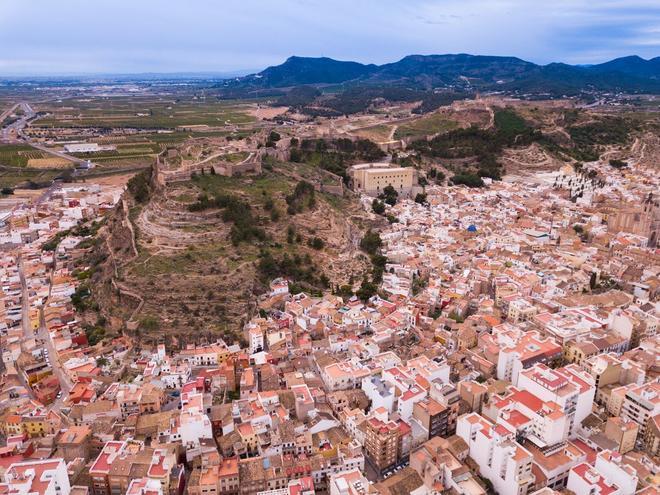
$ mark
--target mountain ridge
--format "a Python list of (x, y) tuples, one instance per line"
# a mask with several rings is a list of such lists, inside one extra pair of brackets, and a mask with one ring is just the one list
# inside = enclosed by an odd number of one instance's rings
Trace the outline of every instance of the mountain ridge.
[(261, 72), (235, 79), (235, 84), (272, 88), (282, 88), (302, 85), (400, 83), (429, 89), (435, 87), (467, 87), (486, 90), (499, 88), (512, 91), (549, 92), (592, 90), (634, 92), (660, 92), (660, 56), (647, 60), (637, 56), (620, 57), (603, 63), (586, 66), (557, 62), (541, 65), (511, 56), (474, 55), (462, 53), (458, 54), (423, 55), (417, 54), (408, 55), (395, 62), (378, 65), (349, 61), (341, 61), (326, 57), (309, 57), (291, 56), (282, 64), (268, 67)]

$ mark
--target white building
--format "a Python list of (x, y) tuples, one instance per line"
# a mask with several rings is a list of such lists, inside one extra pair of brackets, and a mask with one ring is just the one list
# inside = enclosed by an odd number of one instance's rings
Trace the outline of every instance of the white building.
[(370, 483), (358, 468), (352, 470), (330, 475), (329, 488), (330, 495), (364, 495), (370, 492)]
[(260, 326), (256, 325), (248, 329), (248, 340), (249, 344), (250, 354), (253, 354), (264, 350), (264, 336), (263, 331)]
[(182, 409), (179, 417), (178, 428), (178, 438), (186, 449), (188, 461), (192, 460), (197, 454), (201, 444), (199, 440), (206, 439), (212, 439), (213, 435), (211, 422), (207, 415), (203, 412), (203, 395), (198, 393), (186, 394), (181, 395)]
[(523, 370), (531, 367), (537, 363), (546, 363), (562, 356), (562, 348), (557, 342), (550, 338), (543, 339), (533, 330), (522, 335), (513, 341), (502, 337), (498, 343), (501, 347), (498, 357), (497, 368), (497, 379), (509, 381), (514, 385), (517, 385), (519, 373)]
[(640, 434), (642, 435), (646, 432), (646, 427), (650, 418), (654, 417), (660, 413), (660, 382), (657, 381), (630, 388), (625, 395), (622, 406), (621, 415), (624, 419), (629, 419), (640, 425)]
[(612, 482), (608, 480), (589, 464), (582, 463), (572, 468), (569, 474), (567, 485), (567, 489), (571, 491), (576, 495), (623, 495), (618, 486)]
[(389, 413), (393, 412), (395, 398), (394, 393), (394, 387), (392, 384), (385, 381), (379, 376), (375, 375), (376, 376), (367, 377), (362, 380), (362, 389), (371, 401), (371, 409), (377, 409), (383, 406)]
[(598, 453), (595, 464), (595, 469), (609, 480), (615, 483), (621, 491), (622, 495), (632, 495), (636, 492), (638, 483), (638, 478), (636, 470), (632, 467), (624, 463), (620, 453), (606, 450)]
[(568, 419), (555, 402), (545, 402), (527, 390), (521, 390), (511, 387), (507, 395), (500, 400), (496, 400), (483, 409), (484, 415), (515, 433), (523, 436), (542, 449), (551, 448), (564, 442), (568, 436), (569, 428)]
[(496, 492), (500, 495), (526, 495), (534, 480), (532, 473), (532, 454), (521, 446), (515, 440), (515, 433), (500, 425), (493, 425), (475, 412), (459, 417), (457, 427), (457, 435), (465, 441), (469, 448), (469, 455), (479, 467), (480, 474), (491, 481)]
[(596, 389), (593, 377), (583, 370), (573, 365), (554, 370), (542, 364), (538, 364), (533, 367), (523, 371), (519, 374), (518, 383), (519, 388), (530, 392), (545, 402), (556, 402), (569, 420), (569, 438), (575, 438), (581, 423), (591, 412)]
[(111, 151), (116, 149), (116, 146), (112, 145), (100, 145), (97, 143), (72, 143), (64, 146), (65, 152), (70, 153), (87, 153), (103, 151)]
[(127, 495), (163, 495), (163, 488), (159, 480), (146, 477), (132, 479), (125, 494)]
[(10, 465), (4, 476), (4, 483), (0, 483), (0, 493), (10, 493), (13, 495), (69, 495), (71, 491), (66, 465), (63, 459), (50, 459), (46, 460), (41, 460), (21, 462)]

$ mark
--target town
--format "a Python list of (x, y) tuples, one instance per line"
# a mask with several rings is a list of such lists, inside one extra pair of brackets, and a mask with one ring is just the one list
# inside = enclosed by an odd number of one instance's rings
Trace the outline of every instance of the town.
[(173, 495), (234, 494), (274, 495), (328, 493), (332, 495), (433, 493), (524, 495), (569, 492), (579, 495), (657, 494), (660, 441), (660, 391), (657, 329), (660, 318), (657, 237), (660, 224), (660, 179), (655, 171), (630, 163), (623, 171), (600, 161), (509, 181), (488, 181), (485, 188), (430, 185), (413, 198), (412, 171), (376, 164), (354, 167), (354, 181), (369, 215), (381, 184), (397, 181), (397, 198), (386, 205), (390, 226), (361, 243), (365, 252), (382, 258), (382, 282), (376, 294), (332, 289), (321, 296), (290, 290), (286, 277), (273, 280), (258, 312), (243, 328), (243, 340), (229, 344), (222, 340), (177, 348), (138, 345), (131, 333), (108, 338), (80, 319), (81, 284), (89, 275), (83, 255), (110, 211), (121, 207), (122, 182), (59, 183), (26, 198), (12, 198), (0, 220), (2, 380), (0, 394), (0, 493)]
[(1, 0), (0, 5), (0, 495), (660, 495), (660, 3), (647, 1), (413, 0), (143, 1)]

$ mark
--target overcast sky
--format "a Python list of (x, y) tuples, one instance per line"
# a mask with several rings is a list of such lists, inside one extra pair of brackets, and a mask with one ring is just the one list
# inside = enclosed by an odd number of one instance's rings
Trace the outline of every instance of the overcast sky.
[(207, 72), (256, 71), (281, 62), (291, 55), (320, 56), (371, 63), (393, 62), (408, 54), (463, 53), (516, 56), (534, 62), (596, 63), (620, 56), (636, 54), (648, 59), (660, 55), (660, 0), (253, 0), (0, 0), (0, 75), (32, 74), (173, 72), (203, 71)]

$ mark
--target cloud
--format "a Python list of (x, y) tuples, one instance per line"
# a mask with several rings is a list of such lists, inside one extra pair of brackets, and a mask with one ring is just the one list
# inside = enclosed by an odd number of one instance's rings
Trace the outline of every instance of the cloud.
[(323, 56), (377, 63), (391, 62), (411, 53), (469, 53), (516, 56), (539, 63), (562, 61), (573, 63), (596, 63), (612, 57), (636, 54), (648, 58), (658, 55), (660, 32), (660, 7), (655, 0), (556, 0), (552, 2), (533, 0), (328, 0), (281, 0), (274, 2), (251, 0), (175, 0), (58, 0), (1, 0), (0, 5), (0, 70), (5, 73), (225, 71), (260, 68), (281, 62), (290, 55)]

